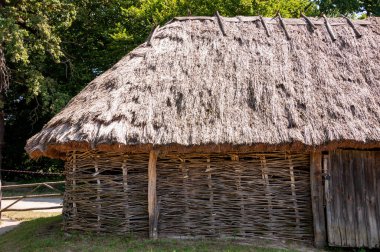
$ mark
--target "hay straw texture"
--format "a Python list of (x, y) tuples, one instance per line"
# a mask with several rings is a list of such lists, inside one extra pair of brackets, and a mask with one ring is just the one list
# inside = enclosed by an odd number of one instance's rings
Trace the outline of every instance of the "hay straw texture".
[(58, 114), (45, 125), (41, 132), (27, 141), (26, 150), (33, 157), (45, 156), (58, 157), (67, 151), (97, 149), (107, 145), (113, 152), (124, 147), (139, 148), (144, 151), (157, 146), (182, 146), (186, 147), (227, 145), (234, 146), (254, 146), (259, 144), (273, 146), (298, 143), (302, 146), (326, 146), (333, 143), (343, 143), (347, 146), (372, 144), (379, 146), (380, 128), (380, 18), (374, 18), (363, 21), (353, 21), (354, 27), (362, 36), (358, 35), (345, 19), (328, 19), (333, 34), (329, 33), (323, 19), (311, 18), (316, 30), (303, 19), (283, 19), (284, 26), (276, 19), (263, 18), (269, 31), (267, 33), (259, 17), (246, 17), (224, 18), (219, 23), (217, 17), (187, 17), (174, 19), (164, 26), (155, 30), (148, 42), (141, 45), (124, 57), (115, 65), (90, 83)]

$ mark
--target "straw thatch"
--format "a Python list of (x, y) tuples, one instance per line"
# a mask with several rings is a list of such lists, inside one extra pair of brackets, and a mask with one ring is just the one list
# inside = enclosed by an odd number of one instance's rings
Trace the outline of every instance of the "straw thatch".
[(263, 18), (267, 31), (259, 17), (222, 18), (219, 23), (217, 17), (188, 17), (174, 19), (163, 27), (156, 29), (148, 41), (131, 52), (109, 70), (94, 80), (80, 93), (36, 135), (27, 142), (26, 149), (32, 157), (45, 156), (60, 157), (65, 151), (94, 149), (118, 151), (125, 150), (145, 151), (156, 146), (192, 147), (200, 149), (213, 146), (214, 151), (221, 146), (286, 146), (291, 143), (299, 147), (354, 146), (379, 146), (380, 132), (380, 18), (354, 22), (354, 28), (344, 19), (328, 19), (328, 27), (322, 19), (311, 18), (316, 29), (303, 19), (283, 19), (283, 26), (278, 19)]

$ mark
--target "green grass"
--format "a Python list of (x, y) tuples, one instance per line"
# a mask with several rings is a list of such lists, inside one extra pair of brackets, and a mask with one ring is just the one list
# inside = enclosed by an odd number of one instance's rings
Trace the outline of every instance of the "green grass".
[(61, 231), (61, 216), (54, 216), (56, 217), (41, 218), (21, 223), (17, 228), (5, 234), (0, 236), (0, 251), (145, 251), (182, 251), (186, 252), (201, 251), (229, 251), (233, 252), (248, 251), (268, 252), (283, 251), (292, 251), (270, 248), (261, 248), (250, 245), (239, 244), (225, 240), (185, 240), (163, 239), (154, 240), (142, 239), (135, 239), (113, 235), (100, 235), (75, 232), (68, 235)]

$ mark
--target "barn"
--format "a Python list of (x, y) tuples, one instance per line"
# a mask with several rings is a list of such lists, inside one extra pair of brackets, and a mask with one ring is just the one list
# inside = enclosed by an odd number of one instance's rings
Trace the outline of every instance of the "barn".
[(171, 237), (182, 238), (197, 237), (249, 239), (257, 238), (282, 239), (314, 243), (317, 247), (328, 246), (380, 248), (380, 18), (352, 21), (345, 18), (306, 18), (294, 19), (254, 17), (223, 17), (217, 14), (212, 17), (178, 17), (153, 30), (147, 41), (129, 53), (110, 69), (92, 81), (34, 136), (27, 141), (26, 150), (32, 158), (46, 157), (65, 159), (66, 188), (64, 202), (64, 229), (137, 235), (143, 237)]

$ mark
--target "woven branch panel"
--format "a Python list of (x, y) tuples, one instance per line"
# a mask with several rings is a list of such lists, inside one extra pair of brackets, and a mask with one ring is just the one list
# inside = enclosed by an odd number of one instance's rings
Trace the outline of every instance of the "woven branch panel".
[(278, 152), (280, 153), (258, 153), (201, 155), (203, 154), (169, 155), (159, 158), (157, 164), (157, 182), (159, 213), (158, 233), (160, 237), (232, 237), (245, 238), (260, 237), (272, 239), (284, 239), (309, 241), (313, 238), (310, 188), (309, 154)]
[(66, 187), (64, 199), (64, 228), (67, 230), (76, 230), (119, 233), (123, 234), (128, 233), (135, 233), (142, 236), (148, 236), (148, 230), (147, 181), (148, 155), (120, 155), (120, 153), (105, 153), (87, 152), (85, 153), (69, 153), (65, 168), (66, 174)]
[[(158, 232), (159, 237), (238, 237), (244, 238), (261, 237), (273, 239), (286, 239), (308, 241), (312, 239), (312, 223), (310, 189), (309, 154), (275, 152), (271, 153), (187, 154), (161, 154), (157, 161), (157, 188), (159, 215)], [(132, 233), (142, 236), (148, 236), (148, 199), (147, 195), (149, 154), (99, 153), (95, 152), (75, 153), (69, 153), (66, 165), (66, 188), (64, 200), (64, 226), (66, 230), (77, 230), (125, 234)]]

